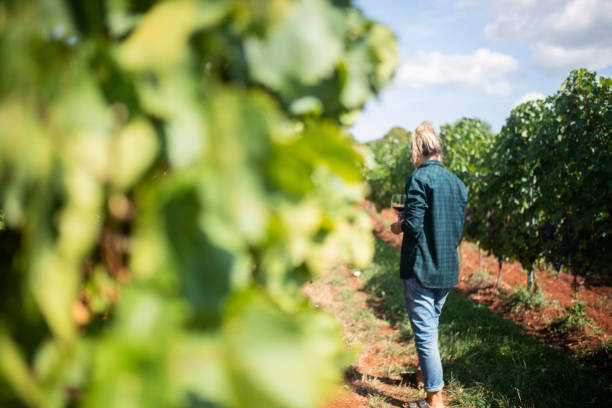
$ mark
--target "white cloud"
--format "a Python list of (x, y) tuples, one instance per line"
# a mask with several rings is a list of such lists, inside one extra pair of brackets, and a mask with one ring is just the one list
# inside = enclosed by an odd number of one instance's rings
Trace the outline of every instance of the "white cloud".
[(612, 65), (612, 0), (496, 0), (493, 4), (493, 10), (498, 16), (495, 22), (485, 27), (485, 34), (489, 37), (512, 43), (528, 44), (533, 54), (534, 62), (543, 69), (551, 71), (562, 71), (582, 67), (593, 69), (600, 69)]
[(414, 57), (403, 63), (398, 72), (398, 80), (403, 83), (416, 88), (432, 85), (465, 85), (482, 89), (487, 93), (497, 95), (506, 95), (510, 93), (511, 87), (508, 78), (509, 73), (519, 68), (519, 62), (509, 55), (493, 52), (488, 49), (479, 49), (471, 54), (445, 54), (438, 52), (417, 52)]
[(540, 99), (544, 99), (547, 97), (546, 96), (538, 92), (532, 91), (526, 93), (513, 104), (513, 108), (528, 101)]
[(537, 44), (532, 47), (534, 54), (533, 59), (539, 66), (559, 71), (574, 68), (586, 67), (594, 70), (605, 68), (612, 65), (612, 46), (595, 46), (580, 48), (568, 48), (547, 44)]

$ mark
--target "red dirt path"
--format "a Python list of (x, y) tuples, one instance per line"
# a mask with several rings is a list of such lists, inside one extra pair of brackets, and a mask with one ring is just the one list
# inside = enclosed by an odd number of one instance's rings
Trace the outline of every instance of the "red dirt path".
[[(317, 306), (335, 315), (344, 327), (345, 341), (348, 349), (357, 347), (359, 354), (355, 362), (345, 374), (345, 384), (331, 401), (324, 404), (321, 408), (377, 408), (400, 407), (405, 403), (423, 397), (424, 393), (416, 387), (410, 385), (397, 370), (398, 366), (402, 372), (413, 371), (416, 361), (416, 354), (413, 343), (400, 339), (397, 332), (387, 321), (373, 316), (374, 325), (367, 327), (361, 327), (358, 321), (353, 320), (356, 309), (365, 310), (369, 308), (368, 303), (369, 295), (362, 290), (363, 283), (360, 277), (354, 276), (345, 265), (340, 265), (335, 274), (343, 281), (340, 286), (331, 285), (324, 279), (305, 285), (302, 289), (305, 295)], [(347, 290), (352, 300), (351, 312), (347, 313), (343, 310), (345, 302), (340, 295), (342, 289)], [(384, 396), (384, 400), (376, 400), (376, 396)], [(394, 353), (389, 353), (393, 349), (401, 351)]]

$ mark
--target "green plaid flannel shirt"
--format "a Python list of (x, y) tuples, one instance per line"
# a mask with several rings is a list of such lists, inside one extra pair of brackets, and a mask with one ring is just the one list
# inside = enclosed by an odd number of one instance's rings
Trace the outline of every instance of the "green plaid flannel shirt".
[(459, 268), (457, 248), (461, 240), (468, 194), (464, 183), (437, 160), (431, 160), (422, 164), (411, 176), (406, 184), (405, 220), (401, 224), (403, 236), (400, 266), (400, 275), (403, 280), (415, 275), (423, 287), (430, 288), (448, 288), (457, 284)]

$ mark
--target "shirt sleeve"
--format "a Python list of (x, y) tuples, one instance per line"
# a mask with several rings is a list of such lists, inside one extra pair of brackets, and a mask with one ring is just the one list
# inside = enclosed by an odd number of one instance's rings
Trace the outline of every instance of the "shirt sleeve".
[(407, 199), (405, 207), (405, 219), (401, 225), (402, 230), (407, 238), (415, 242), (418, 240), (423, 232), (424, 216), (428, 206), (426, 196), (425, 186), (423, 182), (414, 177), (411, 177), (406, 184), (406, 193)]

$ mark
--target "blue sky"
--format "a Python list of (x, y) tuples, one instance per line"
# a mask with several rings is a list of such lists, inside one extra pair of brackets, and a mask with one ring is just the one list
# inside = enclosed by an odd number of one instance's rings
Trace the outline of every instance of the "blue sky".
[(480, 118), (490, 123), (497, 133), (513, 107), (521, 101), (549, 95), (557, 91), (572, 69), (586, 67), (606, 76), (612, 76), (612, 0), (355, 0), (356, 5), (363, 9), (367, 16), (390, 27), (398, 37), (400, 61), (393, 83), (379, 95), (378, 99), (368, 102), (364, 112), (351, 131), (359, 141), (375, 139), (383, 135), (393, 126), (402, 126), (411, 131), (424, 120), (430, 120), (438, 127), (445, 123), (452, 123), (464, 116)]

